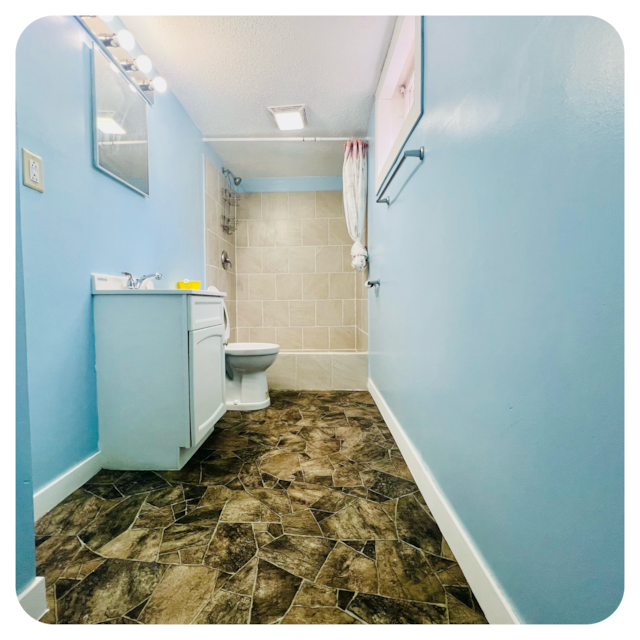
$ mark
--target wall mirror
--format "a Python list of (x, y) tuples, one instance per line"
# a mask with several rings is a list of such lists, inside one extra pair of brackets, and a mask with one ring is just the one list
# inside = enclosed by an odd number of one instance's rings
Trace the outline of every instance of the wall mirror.
[(376, 193), (380, 190), (386, 177), (390, 172), (404, 145), (422, 115), (424, 98), (422, 65), (423, 59), (423, 19), (419, 16), (397, 17), (395, 29), (376, 92), (375, 113), (376, 141), (375, 157)]
[(115, 64), (94, 43), (93, 50), (93, 115), (94, 137), (94, 161), (96, 167), (145, 196), (149, 195), (147, 110), (147, 103)]

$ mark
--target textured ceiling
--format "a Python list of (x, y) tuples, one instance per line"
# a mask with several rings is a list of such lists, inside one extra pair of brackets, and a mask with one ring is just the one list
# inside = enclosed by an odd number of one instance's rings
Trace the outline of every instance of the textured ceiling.
[[(395, 17), (155, 17), (123, 17), (124, 21), (205, 137), (323, 136), (334, 137), (365, 135), (373, 103), (373, 96), (392, 34)], [(260, 143), (212, 143), (218, 152), (238, 174), (248, 178), (312, 175), (340, 175), (342, 145), (325, 143)], [(309, 126), (300, 132), (279, 132), (265, 107), (306, 103)]]

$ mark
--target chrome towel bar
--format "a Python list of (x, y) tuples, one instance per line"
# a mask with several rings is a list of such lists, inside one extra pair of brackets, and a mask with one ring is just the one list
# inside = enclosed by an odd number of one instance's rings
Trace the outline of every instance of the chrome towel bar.
[(409, 157), (417, 157), (422, 162), (424, 158), (424, 147), (420, 147), (420, 149), (416, 150), (405, 151), (400, 161), (386, 183), (376, 202), (379, 203), (386, 203), (388, 207), (390, 204), (390, 196), (383, 197), (386, 191), (404, 162)]

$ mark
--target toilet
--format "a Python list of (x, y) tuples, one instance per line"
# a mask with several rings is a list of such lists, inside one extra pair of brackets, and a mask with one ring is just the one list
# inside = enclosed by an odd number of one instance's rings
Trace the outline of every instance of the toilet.
[(266, 371), (275, 361), (279, 351), (279, 345), (270, 343), (228, 343), (230, 335), (230, 329), (227, 310), (223, 300), (225, 319), (225, 357), (227, 410), (240, 411), (253, 411), (265, 408), (270, 405), (270, 399), (267, 382)]

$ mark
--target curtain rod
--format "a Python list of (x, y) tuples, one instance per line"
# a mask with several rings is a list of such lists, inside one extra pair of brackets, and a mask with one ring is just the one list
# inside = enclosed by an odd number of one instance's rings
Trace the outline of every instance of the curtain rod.
[[(289, 142), (307, 142), (330, 141), (347, 141), (352, 140), (355, 138), (345, 137), (255, 137), (253, 138), (203, 138), (203, 141), (208, 142)], [(368, 138), (359, 138), (359, 139), (368, 140)]]

